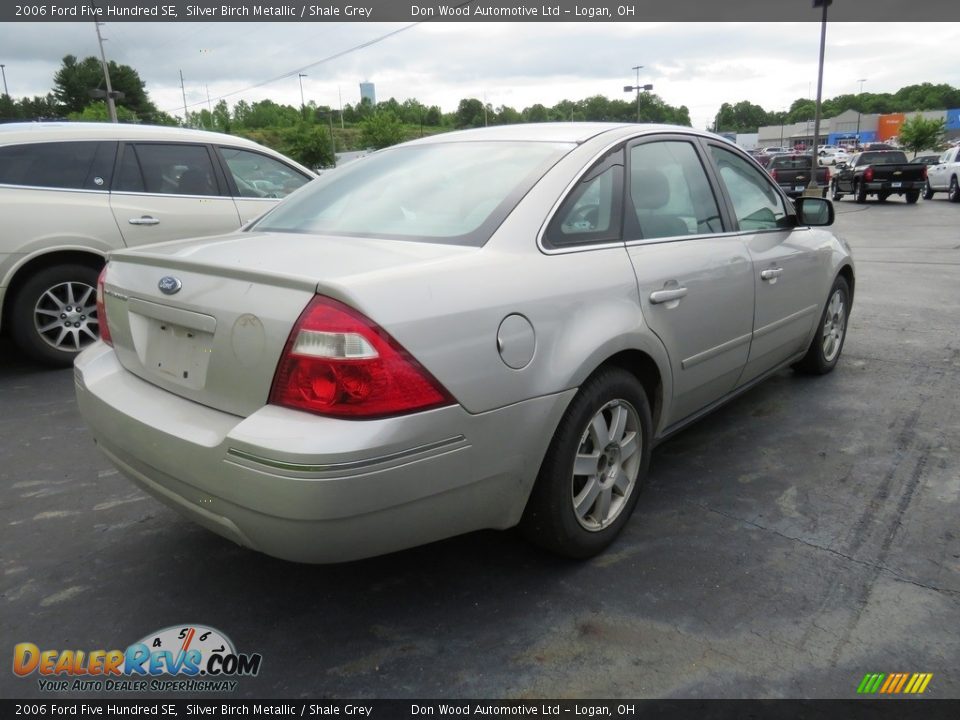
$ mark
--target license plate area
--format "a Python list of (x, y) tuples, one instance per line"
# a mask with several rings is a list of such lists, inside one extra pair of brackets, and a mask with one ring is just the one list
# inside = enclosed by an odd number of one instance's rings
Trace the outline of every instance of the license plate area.
[[(131, 334), (138, 358), (145, 371), (186, 388), (197, 390), (204, 388), (213, 345), (215, 321), (207, 316), (196, 315), (198, 319), (208, 320), (212, 322), (195, 322), (191, 314), (180, 311), (182, 318), (170, 311), (159, 313), (153, 312), (153, 308), (143, 308), (149, 315), (131, 310), (128, 315)], [(152, 317), (158, 313), (165, 317)]]
[(796, 185), (794, 189), (795, 192), (803, 192), (806, 188), (806, 186), (802, 185)]
[(899, 188), (902, 186), (902, 182), (896, 181), (892, 182), (891, 183), (891, 187), (894, 188)]

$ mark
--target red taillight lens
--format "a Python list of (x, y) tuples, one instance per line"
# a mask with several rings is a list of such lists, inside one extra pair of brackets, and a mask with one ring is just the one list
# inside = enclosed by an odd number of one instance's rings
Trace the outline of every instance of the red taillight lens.
[(363, 315), (344, 304), (324, 296), (317, 295), (311, 300), (293, 327), (278, 365), (269, 397), (270, 403), (323, 415), (352, 418), (376, 418), (424, 410), (453, 403), (453, 399), (437, 380), (387, 333)]
[(106, 265), (102, 270), (98, 278), (96, 296), (96, 309), (98, 326), (101, 340), (108, 345), (113, 346), (112, 338), (109, 329), (104, 299), (104, 287), (105, 277), (107, 270)]
[(865, 181), (869, 182), (873, 180), (874, 174), (872, 166), (866, 168), (864, 172), (863, 177)]
[(825, 168), (825, 183), (829, 183), (831, 179), (831, 173), (829, 169), (830, 168)]
[(777, 179), (777, 169), (772, 169), (770, 172), (772, 179), (776, 181)]

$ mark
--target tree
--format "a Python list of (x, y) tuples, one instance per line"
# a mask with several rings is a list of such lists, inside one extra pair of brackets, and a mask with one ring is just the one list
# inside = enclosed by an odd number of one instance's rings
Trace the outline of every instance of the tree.
[(361, 140), (365, 147), (371, 147), (379, 149), (404, 141), (404, 128), (398, 118), (391, 112), (382, 110), (375, 113), (360, 123), (361, 131)]
[[(67, 115), (67, 119), (74, 121), (93, 122), (110, 122), (109, 110), (106, 101), (96, 101), (89, 104), (80, 112), (72, 112)], [(135, 122), (138, 118), (132, 111), (119, 105), (116, 109), (119, 122)]]
[[(54, 75), (53, 95), (62, 107), (64, 112), (82, 112), (92, 101), (91, 90), (106, 90), (101, 60), (91, 56), (79, 61), (75, 55), (66, 55), (59, 70)], [(157, 113), (157, 109), (149, 99), (143, 82), (136, 71), (130, 66), (117, 64), (112, 61), (108, 63), (112, 90), (123, 93), (123, 97), (116, 100), (116, 105), (128, 108), (137, 115), (148, 119)]]
[(460, 101), (455, 116), (455, 127), (460, 128), (482, 127), (485, 124), (484, 119), (484, 105), (479, 99), (471, 98), (465, 98)]
[(920, 150), (936, 148), (941, 142), (945, 133), (945, 124), (943, 119), (936, 120), (925, 118), (921, 115), (914, 115), (901, 125), (899, 133), (899, 144), (914, 152), (914, 158)]

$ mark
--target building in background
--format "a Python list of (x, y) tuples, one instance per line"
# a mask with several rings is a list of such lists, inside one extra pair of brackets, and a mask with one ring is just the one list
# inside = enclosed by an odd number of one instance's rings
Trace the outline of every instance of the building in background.
[(375, 84), (371, 82), (361, 82), (359, 85), (360, 89), (361, 101), (368, 100), (372, 106), (376, 106)]

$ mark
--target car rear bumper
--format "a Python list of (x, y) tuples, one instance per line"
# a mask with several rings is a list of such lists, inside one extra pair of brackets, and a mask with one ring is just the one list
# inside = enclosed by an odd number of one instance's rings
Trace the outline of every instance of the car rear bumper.
[(145, 382), (122, 367), (111, 348), (98, 342), (76, 360), (75, 375), (78, 404), (98, 444), (121, 472), (158, 499), (199, 524), (242, 545), (282, 558), (302, 562), (339, 562), (381, 554), (483, 528), (508, 528), (519, 520), (552, 433), (575, 390), (530, 400), (473, 416), (458, 405), (402, 417), (365, 421), (336, 420), (268, 405), (244, 419), (186, 400)]
[(910, 190), (919, 190), (923, 189), (926, 181), (920, 180), (918, 181), (901, 181), (898, 187), (893, 187), (893, 181), (873, 182), (863, 183), (868, 192), (887, 191), (894, 193), (904, 192)]

